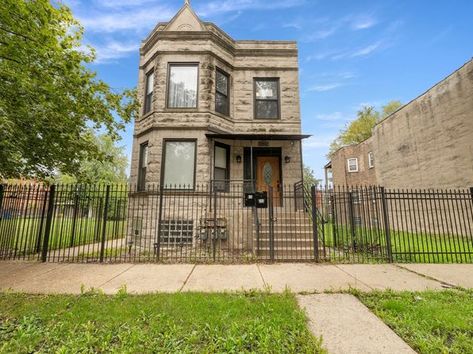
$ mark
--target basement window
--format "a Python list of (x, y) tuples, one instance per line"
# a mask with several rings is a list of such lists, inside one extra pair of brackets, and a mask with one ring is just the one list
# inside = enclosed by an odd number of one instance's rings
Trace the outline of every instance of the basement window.
[(162, 220), (160, 230), (160, 234), (161, 244), (167, 246), (192, 245), (193, 236), (193, 232), (194, 220), (172, 219), (170, 220)]

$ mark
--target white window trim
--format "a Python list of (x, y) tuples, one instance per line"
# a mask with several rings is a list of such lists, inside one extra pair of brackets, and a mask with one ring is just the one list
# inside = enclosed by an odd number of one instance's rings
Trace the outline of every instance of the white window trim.
[(368, 165), (370, 169), (375, 167), (373, 162), (374, 158), (373, 152), (369, 152), (368, 155)]
[[(347, 168), (349, 173), (352, 173), (359, 172), (358, 158), (350, 158), (348, 159), (347, 160)], [(351, 160), (355, 160), (356, 162), (356, 168), (355, 170), (351, 170), (350, 167), (350, 162)]]

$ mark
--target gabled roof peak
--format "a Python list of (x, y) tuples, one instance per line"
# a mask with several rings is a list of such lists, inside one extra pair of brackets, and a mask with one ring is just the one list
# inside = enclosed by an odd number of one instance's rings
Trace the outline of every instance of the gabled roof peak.
[(205, 27), (190, 5), (190, 0), (184, 0), (184, 5), (166, 26), (165, 31), (204, 31)]

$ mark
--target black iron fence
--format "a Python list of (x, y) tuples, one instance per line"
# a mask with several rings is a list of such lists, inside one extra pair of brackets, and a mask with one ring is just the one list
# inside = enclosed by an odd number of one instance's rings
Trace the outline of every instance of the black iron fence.
[(0, 185), (0, 259), (19, 259), (58, 262), (211, 262), (298, 261), (335, 262), (473, 262), (473, 189), (463, 190), (398, 190), (370, 187), (319, 189), (313, 187), (309, 190), (301, 183), (257, 193), (253, 181), (215, 181), (189, 189), (185, 186), (163, 187), (149, 184), (144, 192), (131, 186), (121, 185), (108, 186), (64, 185)]

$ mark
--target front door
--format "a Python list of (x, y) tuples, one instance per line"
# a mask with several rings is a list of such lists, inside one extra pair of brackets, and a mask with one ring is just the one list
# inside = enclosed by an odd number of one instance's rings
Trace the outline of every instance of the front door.
[(256, 188), (258, 192), (265, 191), (269, 192), (269, 186), (273, 186), (273, 205), (277, 206), (281, 206), (281, 184), (280, 177), (281, 179), (280, 168), (280, 156), (256, 156)]

